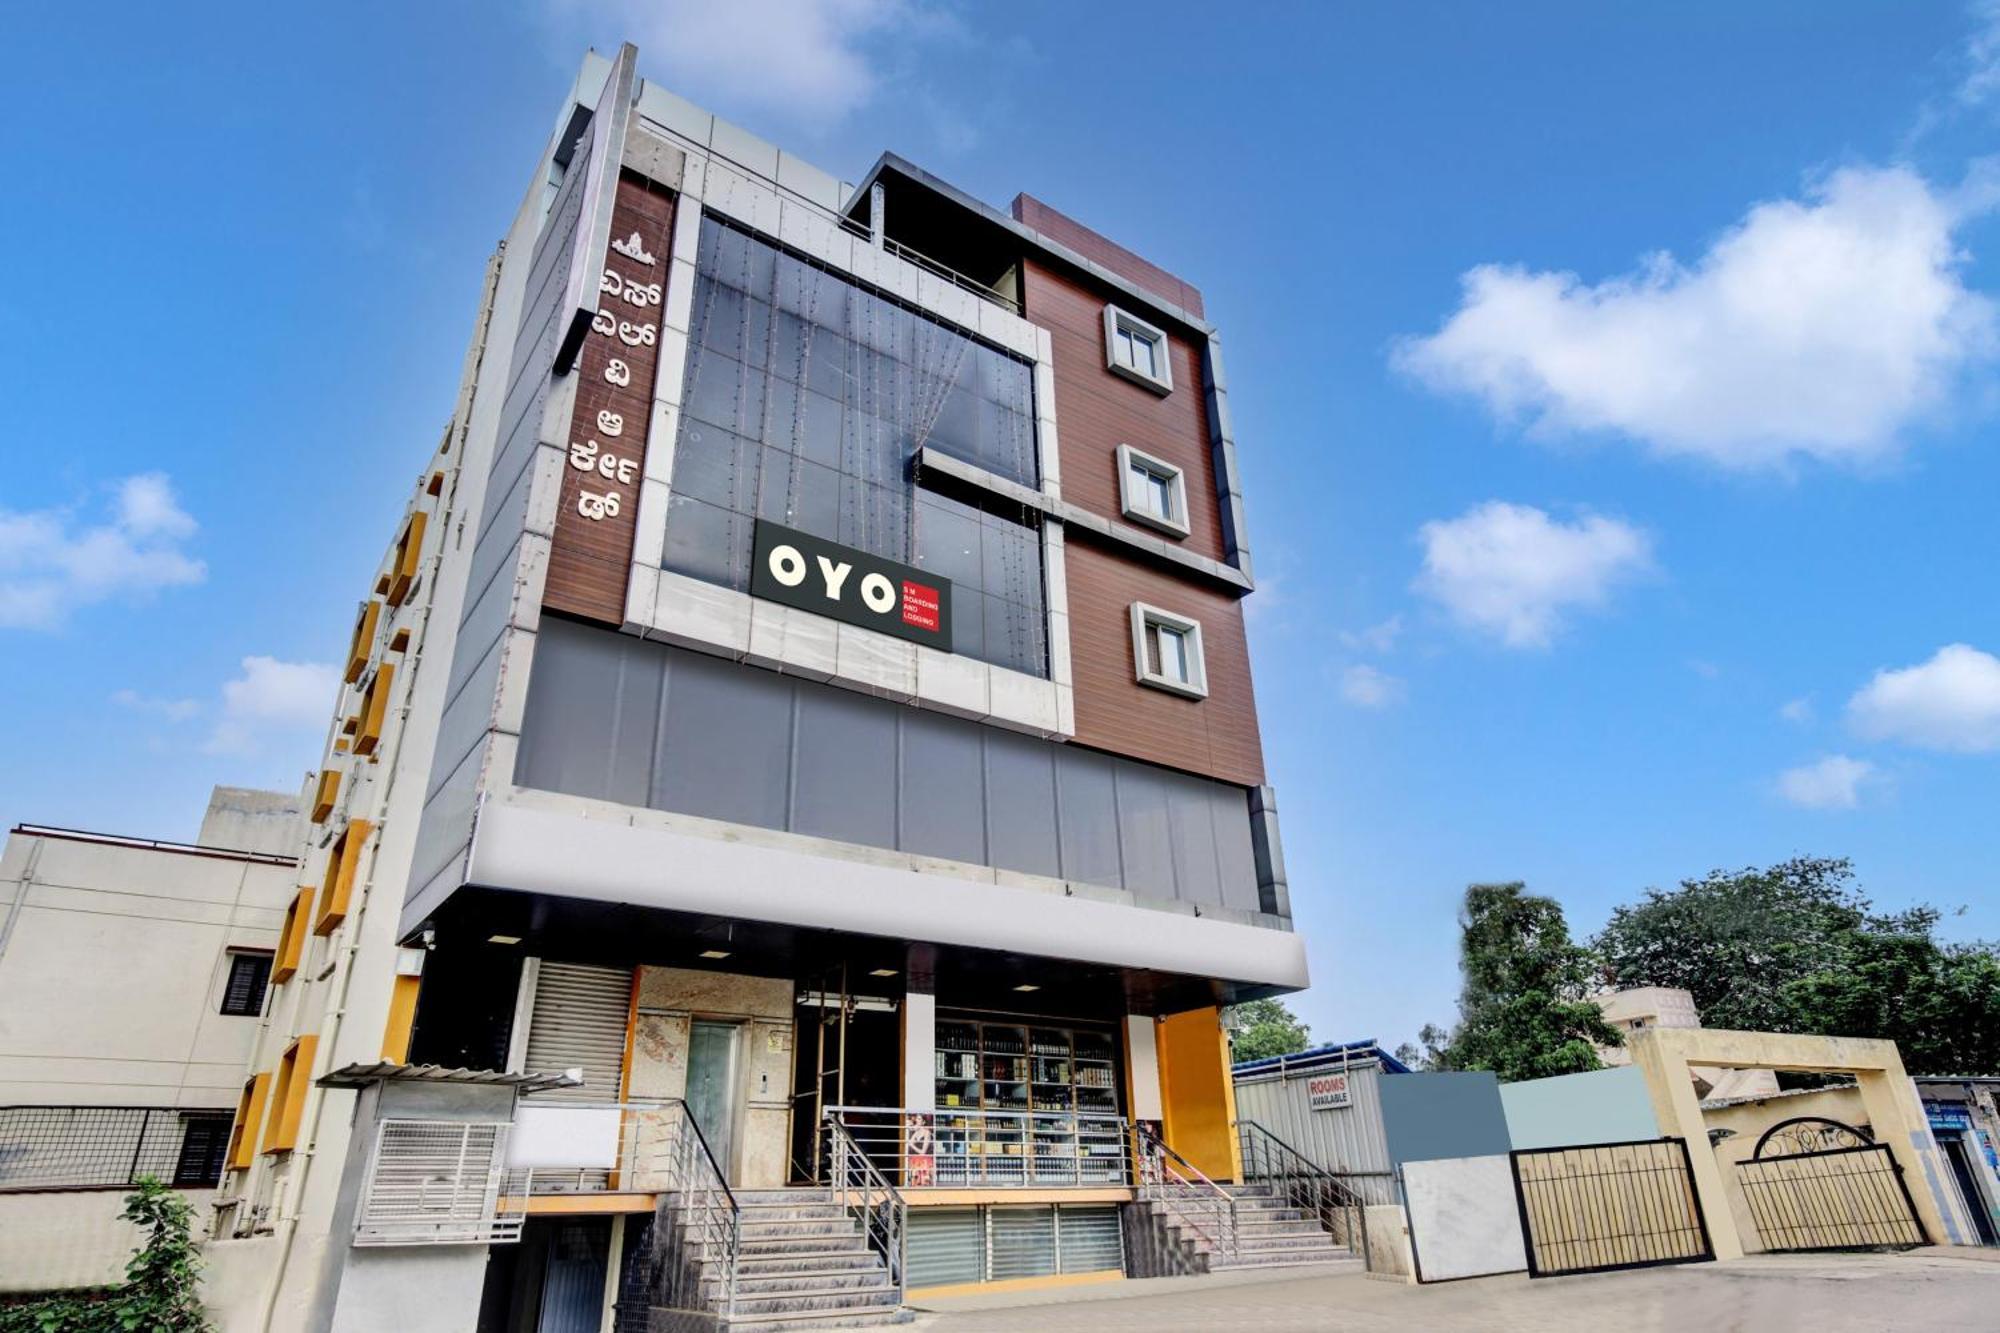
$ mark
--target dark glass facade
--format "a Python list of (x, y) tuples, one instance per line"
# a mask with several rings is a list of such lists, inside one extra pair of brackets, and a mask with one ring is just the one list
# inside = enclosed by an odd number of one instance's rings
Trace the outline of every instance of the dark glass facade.
[(762, 518), (936, 573), (953, 583), (954, 651), (1034, 675), (1047, 675), (1047, 622), (1040, 534), (1033, 510), (1005, 503), (978, 508), (924, 487), (916, 453), (926, 446), (1030, 487), (1039, 486), (1031, 365), (709, 217), (702, 225), (682, 415), (674, 454), (664, 567), (747, 591), (755, 520)]

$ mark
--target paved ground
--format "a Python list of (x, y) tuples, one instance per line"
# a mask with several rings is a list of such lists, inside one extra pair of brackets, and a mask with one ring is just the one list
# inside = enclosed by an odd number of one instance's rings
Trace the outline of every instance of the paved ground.
[(915, 1327), (942, 1333), (971, 1333), (975, 1330), (1148, 1330), (1391, 1330), (1396, 1333), (1465, 1329), (1509, 1333), (1725, 1333), (1798, 1329), (1826, 1333), (1872, 1330), (2000, 1330), (2000, 1264), (1993, 1252), (1939, 1250), (1896, 1255), (1761, 1256), (1723, 1264), (1702, 1264), (1532, 1281), (1520, 1275), (1414, 1287), (1370, 1279), (1354, 1268), (1311, 1269), (1312, 1275), (1244, 1282), (1219, 1278), (1183, 1278), (1117, 1283), (1032, 1294), (961, 1297), (926, 1303)]

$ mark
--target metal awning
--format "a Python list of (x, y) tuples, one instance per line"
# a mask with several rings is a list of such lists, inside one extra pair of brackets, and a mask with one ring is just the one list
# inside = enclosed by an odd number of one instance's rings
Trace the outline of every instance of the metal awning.
[(507, 1072), (380, 1061), (366, 1064), (356, 1063), (331, 1071), (316, 1081), (321, 1088), (356, 1089), (378, 1083), (410, 1081), (436, 1084), (506, 1086), (524, 1093), (581, 1086), (583, 1081), (582, 1071), (574, 1069), (552, 1072)]

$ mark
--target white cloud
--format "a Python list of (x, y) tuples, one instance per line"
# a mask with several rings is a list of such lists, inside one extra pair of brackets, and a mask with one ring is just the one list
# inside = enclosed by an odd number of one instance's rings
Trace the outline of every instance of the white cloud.
[(1376, 624), (1357, 631), (1340, 631), (1339, 638), (1342, 644), (1350, 649), (1385, 654), (1392, 651), (1403, 630), (1403, 617), (1399, 613)]
[(1824, 757), (1816, 762), (1787, 769), (1778, 778), (1777, 791), (1784, 800), (1798, 807), (1817, 810), (1854, 809), (1860, 804), (1861, 787), (1876, 778), (1876, 767), (1867, 761), (1837, 754)]
[(1963, 285), (1957, 227), (1993, 200), (1974, 182), (1958, 193), (1936, 190), (1910, 169), (1859, 167), (1836, 171), (1797, 198), (1760, 202), (1689, 265), (1661, 252), (1630, 273), (1591, 284), (1573, 273), (1491, 264), (1467, 272), (1462, 303), (1432, 336), (1403, 341), (1394, 356), (1399, 367), (1434, 389), (1475, 396), (1499, 417), (1524, 419), (1544, 434), (1608, 432), (1641, 440), (1657, 451), (1739, 468), (1781, 465), (1796, 456), (1856, 464), (1892, 453), (1907, 426), (1947, 404), (1962, 371), (1995, 350), (1994, 302)]
[(1339, 686), (1341, 697), (1349, 704), (1363, 709), (1380, 710), (1401, 702), (1406, 692), (1404, 680), (1365, 664), (1358, 664), (1346, 668), (1340, 678)]
[(60, 626), (72, 610), (121, 596), (140, 597), (163, 588), (199, 583), (206, 577), (206, 565), (182, 549), (198, 528), (193, 518), (180, 508), (165, 474), (153, 473), (130, 476), (118, 484), (108, 513), (95, 523), (80, 522), (73, 508), (61, 507), (30, 511), (0, 510), (0, 628), (52, 629)]
[(1412, 586), (1441, 605), (1462, 624), (1494, 636), (1513, 648), (1546, 647), (1561, 627), (1565, 611), (1602, 606), (1613, 588), (1651, 568), (1650, 540), (1643, 531), (1616, 519), (1587, 514), (1568, 524), (1535, 507), (1492, 501), (1474, 507), (1456, 519), (1428, 521), (1418, 532), (1425, 549), (1423, 571)]
[(1778, 710), (1779, 716), (1785, 721), (1800, 725), (1809, 724), (1814, 718), (1815, 712), (1810, 696), (1802, 696), (1785, 702)]
[(1858, 734), (1871, 739), (1892, 740), (1932, 749), (1972, 752), (2000, 751), (2000, 659), (1963, 643), (1942, 647), (1929, 661), (1903, 669), (1882, 669), (1850, 699), (1847, 708), (1848, 722)]
[(205, 749), (214, 754), (248, 755), (257, 753), (273, 740), (303, 739), (325, 731), (341, 684), (337, 668), (330, 664), (281, 661), (264, 655), (242, 658), (242, 674), (223, 685), (221, 713)]
[(184, 722), (199, 714), (201, 707), (199, 701), (189, 698), (170, 698), (147, 696), (130, 689), (119, 689), (111, 697), (113, 703), (136, 712), (157, 716), (170, 723)]
[(1957, 90), (1958, 101), (1968, 107), (1984, 104), (2000, 91), (2000, 0), (1976, 0), (1968, 6), (1973, 23), (1973, 29), (1964, 46), (1963, 57), (1965, 72)]
[[(720, 108), (764, 111), (802, 122), (838, 120), (872, 99), (884, 76), (868, 47), (873, 40), (891, 33), (932, 35), (951, 26), (950, 14), (911, 0), (624, 0), (606, 7), (616, 18), (615, 30), (639, 45), (648, 72), (696, 99), (712, 99)], [(556, 9), (603, 23), (603, 10), (557, 0)]]

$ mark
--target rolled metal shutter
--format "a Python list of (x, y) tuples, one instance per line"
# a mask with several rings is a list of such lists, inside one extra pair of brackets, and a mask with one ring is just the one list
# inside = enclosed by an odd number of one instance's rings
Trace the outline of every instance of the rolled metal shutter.
[(525, 1070), (539, 1074), (581, 1067), (586, 1081), (582, 1087), (550, 1090), (532, 1095), (538, 1100), (605, 1103), (619, 1101), (633, 976), (629, 969), (542, 960), (539, 965), (524, 1058)]
[(1059, 1270), (1064, 1273), (1081, 1273), (1123, 1269), (1121, 1210), (1117, 1205), (1067, 1205), (1059, 1207), (1057, 1215)]
[(985, 1241), (981, 1210), (975, 1207), (959, 1208), (923, 1208), (910, 1209), (907, 1222), (908, 1286), (917, 1287), (980, 1282), (984, 1277)]
[(989, 1281), (1050, 1275), (1056, 1271), (1055, 1212), (1053, 1205), (1036, 1206), (994, 1206), (989, 1209), (990, 1250)]

